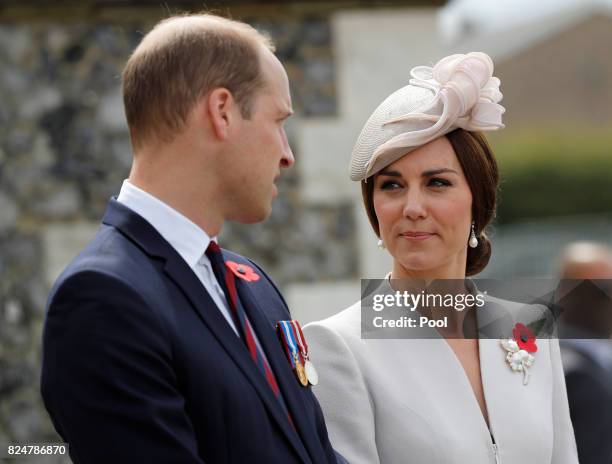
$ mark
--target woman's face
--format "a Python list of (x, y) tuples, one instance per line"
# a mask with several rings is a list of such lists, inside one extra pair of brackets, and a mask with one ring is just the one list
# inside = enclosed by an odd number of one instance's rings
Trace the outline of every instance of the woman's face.
[(375, 176), (373, 198), (374, 208), (378, 219), (381, 238), (395, 260), (393, 277), (414, 276), (441, 278), (464, 278), (467, 253), (467, 244), (471, 228), (472, 194), (451, 144), (446, 137), (441, 137), (409, 153), (384, 169)]

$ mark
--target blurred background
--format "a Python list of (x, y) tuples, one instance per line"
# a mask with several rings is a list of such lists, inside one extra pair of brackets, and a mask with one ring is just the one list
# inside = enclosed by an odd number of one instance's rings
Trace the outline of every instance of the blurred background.
[(142, 37), (159, 19), (175, 13), (209, 10), (248, 22), (271, 35), (289, 75), (296, 114), (287, 126), (297, 165), (284, 175), (270, 220), (255, 226), (226, 225), (220, 238), (222, 245), (250, 256), (264, 267), (284, 291), (295, 317), (304, 323), (336, 313), (359, 299), (361, 277), (381, 277), (390, 269), (390, 259), (376, 247), (376, 239), (363, 212), (359, 185), (348, 180), (348, 162), (353, 144), (364, 121), (383, 98), (408, 82), (411, 67), (433, 63), (451, 52), (485, 51), (493, 58), (504, 95), (506, 129), (489, 137), (500, 163), (502, 180), (498, 213), (492, 233), (494, 257), (481, 277), (553, 277), (557, 272), (561, 249), (570, 242), (586, 240), (612, 244), (612, 0), (555, 0), (496, 2), (485, 0), (423, 1), (237, 1), (214, 2), (0, 0), (0, 449), (9, 443), (58, 441), (39, 397), (40, 341), (47, 290), (62, 269), (94, 234), (109, 197), (117, 194), (131, 164), (129, 137), (122, 108), (120, 74), (126, 59)]

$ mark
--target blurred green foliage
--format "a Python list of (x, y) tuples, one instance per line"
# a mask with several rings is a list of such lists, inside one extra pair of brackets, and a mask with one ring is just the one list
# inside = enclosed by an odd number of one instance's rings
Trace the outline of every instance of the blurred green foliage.
[(497, 224), (509, 223), (527, 219), (563, 215), (612, 212), (612, 128), (600, 129), (583, 129), (579, 131), (569, 128), (565, 132), (550, 130), (501, 134), (489, 138), (499, 163), (501, 180), (497, 216)]

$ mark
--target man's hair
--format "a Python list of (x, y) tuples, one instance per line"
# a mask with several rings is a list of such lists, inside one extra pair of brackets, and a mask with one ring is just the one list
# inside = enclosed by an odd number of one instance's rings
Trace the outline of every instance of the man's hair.
[(134, 150), (148, 140), (169, 142), (182, 130), (191, 111), (198, 100), (214, 89), (222, 87), (228, 89), (237, 103), (243, 117), (249, 118), (255, 93), (264, 85), (260, 63), (260, 45), (274, 52), (274, 47), (270, 39), (247, 24), (209, 14), (200, 14), (171, 17), (160, 22), (146, 35), (130, 57), (123, 71), (123, 97), (126, 116)]

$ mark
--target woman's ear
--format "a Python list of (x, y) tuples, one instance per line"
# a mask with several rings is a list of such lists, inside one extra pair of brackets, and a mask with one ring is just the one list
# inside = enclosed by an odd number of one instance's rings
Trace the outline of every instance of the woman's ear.
[(225, 88), (215, 88), (206, 98), (203, 110), (207, 112), (213, 133), (218, 139), (225, 140), (229, 135), (230, 125), (234, 122), (233, 111), (235, 108), (235, 101), (230, 91)]

